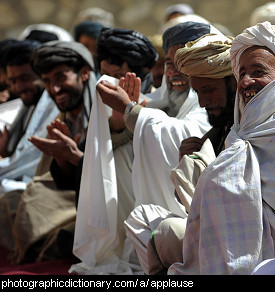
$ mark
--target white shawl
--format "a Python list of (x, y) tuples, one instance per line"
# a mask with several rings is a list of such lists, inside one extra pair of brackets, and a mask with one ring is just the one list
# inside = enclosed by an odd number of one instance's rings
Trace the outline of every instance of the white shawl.
[[(118, 228), (118, 218), (120, 214), (118, 198), (116, 165), (120, 155), (123, 155), (122, 151), (118, 152), (115, 158), (113, 151), (108, 119), (110, 115), (110, 108), (103, 103), (99, 94), (95, 91), (91, 114), (89, 122), (82, 173), (76, 221), (73, 252), (82, 262), (70, 268), (70, 272), (76, 272), (80, 274), (131, 274), (135, 271), (141, 271), (141, 266), (130, 263), (129, 257), (134, 248), (128, 240), (125, 242), (119, 237)], [(105, 79), (114, 85), (118, 85), (118, 80), (109, 76), (103, 75), (98, 82), (98, 83)]]
[(185, 212), (184, 208), (177, 200), (174, 194), (174, 187), (170, 177), (171, 169), (177, 166), (179, 154), (179, 147), (182, 140), (192, 136), (202, 137), (210, 128), (206, 111), (198, 106), (185, 115), (185, 117), (180, 119), (168, 117), (164, 112), (159, 110), (146, 108), (141, 110), (135, 127), (133, 144), (135, 157), (133, 165), (133, 188), (135, 193), (136, 201), (135, 207), (141, 204), (154, 204), (159, 205), (168, 210), (180, 216), (184, 216)]
[(192, 202), (183, 243), (183, 263), (174, 263), (169, 270), (169, 274), (250, 274), (259, 263), (266, 259), (274, 257), (275, 217), (274, 213), (275, 207), (275, 172), (274, 168), (275, 158), (275, 149), (274, 145), (275, 139), (275, 80), (262, 89), (246, 106), (240, 122), (239, 118), (238, 97), (235, 103), (235, 120), (234, 125), (226, 140), (226, 149), (204, 170), (199, 179)]

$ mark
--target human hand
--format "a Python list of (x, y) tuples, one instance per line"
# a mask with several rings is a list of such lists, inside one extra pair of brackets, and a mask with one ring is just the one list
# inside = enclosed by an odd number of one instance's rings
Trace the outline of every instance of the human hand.
[(2, 158), (6, 157), (6, 150), (8, 142), (9, 137), (9, 133), (6, 125), (5, 124), (3, 131), (0, 131), (0, 157)]
[(8, 90), (7, 89), (0, 92), (0, 103), (4, 103), (7, 102), (10, 97), (10, 94)]
[(188, 138), (183, 140), (181, 143), (179, 150), (179, 161), (181, 160), (184, 155), (190, 155), (194, 152), (200, 151), (201, 148), (205, 140), (197, 137), (190, 137)]
[(72, 164), (76, 166), (83, 155), (83, 152), (78, 148), (77, 144), (79, 140), (80, 136), (78, 134), (73, 140), (70, 136), (70, 132), (65, 123), (58, 121), (54, 121), (51, 125), (47, 127), (49, 135), (49, 138), (42, 138), (34, 136), (30, 137), (29, 140), (32, 143), (41, 151), (46, 155), (54, 157), (57, 162), (61, 168), (65, 168), (68, 163)]

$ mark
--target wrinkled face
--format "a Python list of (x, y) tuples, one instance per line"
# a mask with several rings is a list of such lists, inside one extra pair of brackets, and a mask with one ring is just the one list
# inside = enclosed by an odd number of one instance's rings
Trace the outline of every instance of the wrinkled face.
[(120, 79), (121, 77), (125, 77), (126, 73), (131, 71), (127, 63), (125, 62), (120, 66), (113, 64), (111, 64), (105, 60), (102, 60), (100, 64), (100, 74), (103, 75), (105, 74), (115, 78)]
[(265, 47), (255, 46), (249, 48), (243, 52), (240, 58), (240, 65), (238, 85), (238, 92), (243, 99), (245, 106), (249, 101), (253, 97), (262, 89), (268, 84), (275, 79), (275, 56), (270, 50)]
[(191, 88), (198, 94), (199, 102), (200, 106), (205, 108), (208, 114), (209, 122), (212, 126), (217, 127), (222, 126), (233, 114), (234, 105), (235, 93), (236, 88), (233, 88), (233, 85), (229, 87), (226, 82), (224, 78), (215, 78), (189, 77)]
[(41, 77), (44, 82), (45, 87), (49, 94), (54, 100), (56, 104), (60, 111), (64, 112), (73, 110), (81, 104), (84, 87), (82, 72), (76, 73), (73, 68), (63, 64), (56, 67), (47, 73), (43, 73)]
[(177, 71), (177, 70), (174, 64), (174, 58), (175, 54), (178, 49), (184, 47), (181, 45), (176, 45), (178, 46), (173, 46), (169, 48), (168, 53), (167, 53), (165, 62), (166, 68), (165, 72), (166, 80), (167, 85), (168, 89), (175, 90), (182, 92), (186, 91), (189, 87), (189, 82), (187, 76), (184, 75)]
[(27, 63), (23, 65), (7, 65), (7, 78), (10, 84), (11, 91), (16, 95), (20, 97), (25, 105), (29, 106), (37, 103), (44, 89), (44, 85), (42, 81), (35, 73), (31, 68), (30, 64)]

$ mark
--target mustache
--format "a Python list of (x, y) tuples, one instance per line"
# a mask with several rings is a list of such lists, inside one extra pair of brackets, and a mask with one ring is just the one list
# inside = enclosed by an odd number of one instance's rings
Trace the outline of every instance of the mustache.
[(240, 93), (242, 93), (247, 90), (258, 90), (259, 91), (264, 87), (260, 85), (250, 85), (252, 86), (248, 86), (244, 88), (241, 88)]

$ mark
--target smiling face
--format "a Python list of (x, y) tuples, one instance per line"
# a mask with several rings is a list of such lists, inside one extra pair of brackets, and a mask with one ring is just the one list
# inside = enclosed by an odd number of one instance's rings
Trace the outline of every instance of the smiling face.
[(30, 65), (27, 63), (22, 65), (7, 65), (7, 78), (9, 82), (11, 87), (11, 91), (16, 95), (20, 97), (25, 105), (29, 106), (33, 104), (37, 104), (44, 89), (44, 85), (40, 78), (35, 74)]
[(45, 87), (49, 94), (54, 100), (57, 106), (61, 112), (70, 111), (80, 106), (82, 101), (82, 96), (84, 89), (84, 84), (83, 82), (87, 80), (89, 76), (89, 72), (84, 66), (81, 70), (80, 73), (76, 73), (73, 68), (66, 65), (59, 65), (47, 73), (42, 73), (42, 80), (44, 81)]
[(189, 87), (189, 81), (187, 77), (179, 72), (176, 68), (174, 64), (174, 58), (175, 54), (178, 49), (184, 47), (181, 45), (176, 45), (178, 46), (173, 46), (169, 48), (168, 52), (165, 59), (166, 70), (165, 71), (166, 81), (168, 89), (174, 90), (182, 92), (186, 91)]
[(268, 48), (264, 47), (257, 46), (253, 46), (253, 47), (246, 49), (242, 54), (240, 58), (240, 65), (238, 85), (238, 91), (240, 95), (243, 99), (245, 105), (262, 89), (268, 84), (275, 79), (275, 56)]

